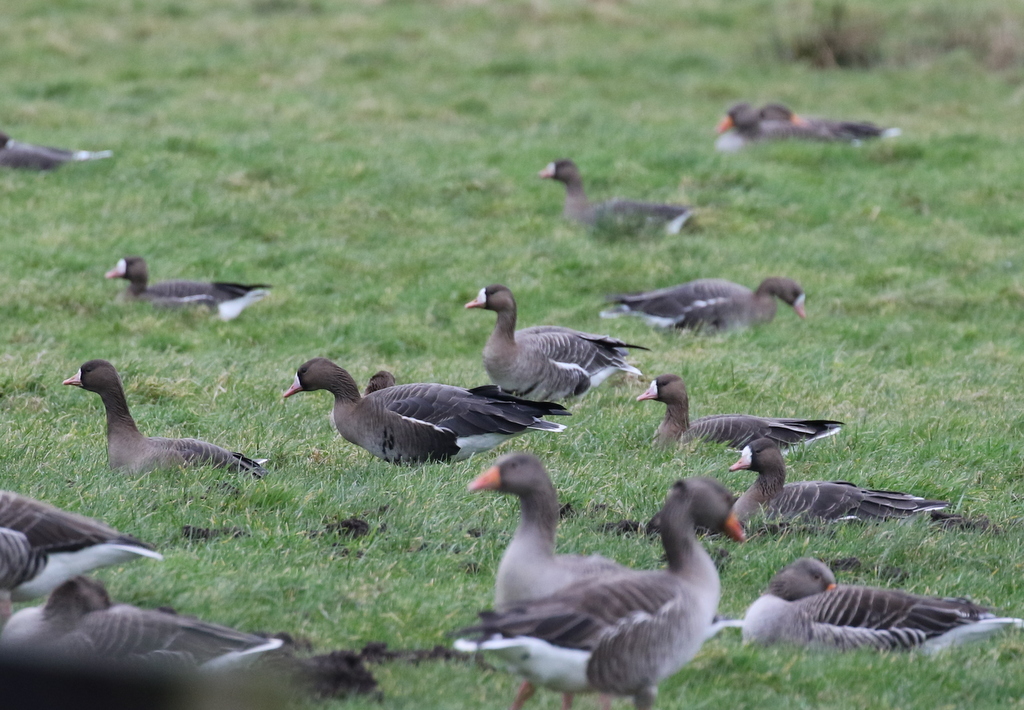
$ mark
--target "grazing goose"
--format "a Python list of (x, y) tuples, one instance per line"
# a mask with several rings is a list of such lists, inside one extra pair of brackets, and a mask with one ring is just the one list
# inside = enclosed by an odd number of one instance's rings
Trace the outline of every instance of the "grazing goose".
[(733, 497), (714, 479), (695, 478), (673, 484), (662, 510), (662, 538), (669, 569), (658, 571), (626, 571), (616, 575), (586, 578), (550, 596), (516, 606), (504, 612), (482, 612), (480, 624), (463, 631), (481, 633), (480, 640), (460, 639), (455, 644), (458, 650), (492, 652), (533, 683), (567, 693), (590, 691), (632, 697), (637, 708), (651, 708), (659, 682), (677, 671), (696, 654), (715, 623), (720, 586), (715, 564), (694, 535), (695, 524), (723, 532), (742, 542), (743, 530), (731, 512)]
[(100, 581), (76, 576), (55, 589), (43, 606), (25, 609), (12, 616), (0, 637), (0, 648), (37, 650), (61, 655), (111, 661), (136, 661), (175, 667), (196, 666), (212, 669), (235, 667), (251, 661), (259, 654), (279, 648), (283, 640), (254, 635), (169, 612), (142, 609), (128, 604), (114, 604)]
[(786, 106), (773, 102), (762, 107), (759, 112), (762, 130), (772, 137), (825, 141), (838, 141), (858, 143), (865, 139), (899, 136), (901, 132), (898, 128), (884, 129), (870, 122), (840, 121), (797, 116)]
[(997, 617), (987, 609), (961, 598), (940, 598), (915, 595), (896, 590), (858, 586), (836, 585), (834, 576), (826, 564), (811, 558), (801, 558), (786, 567), (773, 578), (766, 593), (748, 608), (742, 626), (744, 640), (765, 644), (786, 643), (841, 650), (865, 647), (881, 650), (906, 650), (916, 648), (932, 652), (967, 641), (985, 638), (1008, 626), (1024, 627), (1024, 619)]
[(721, 330), (743, 327), (771, 321), (776, 313), (776, 297), (791, 306), (802, 319), (806, 317), (804, 305), (805, 295), (798, 283), (786, 278), (773, 277), (764, 279), (756, 291), (722, 279), (700, 279), (675, 286), (642, 293), (613, 295), (607, 299), (620, 304), (599, 314), (605, 319), (633, 314), (658, 327)]
[(552, 415), (569, 415), (568, 411), (554, 403), (525, 400), (504, 393), (495, 386), (484, 386), (469, 390), (448, 385), (429, 383), (395, 385), (361, 397), (354, 380), (348, 372), (325, 358), (313, 358), (298, 369), (293, 385), (283, 394), (285, 398), (302, 391), (326, 390), (334, 395), (335, 401), (330, 417), (337, 431), (348, 441), (391, 463), (412, 463), (428, 461), (459, 460), (489, 449), (529, 429), (561, 432), (565, 425), (545, 421), (540, 417)]
[(506, 286), (495, 284), (480, 290), (475, 300), (466, 303), (465, 308), (482, 308), (497, 312), (495, 327), (483, 350), (484, 367), (491, 380), (504, 390), (521, 396), (539, 399), (562, 399), (583, 394), (618, 371), (641, 375), (640, 371), (626, 362), (627, 348), (647, 350), (643, 346), (631, 345), (610, 336), (586, 333), (558, 326), (536, 326), (516, 331), (517, 309), (512, 292)]
[(396, 380), (394, 376), (390, 371), (382, 370), (374, 374), (369, 380), (363, 394), (365, 396), (382, 389), (396, 385)]
[(553, 179), (563, 183), (567, 189), (563, 215), (567, 218), (592, 226), (598, 226), (608, 223), (631, 223), (638, 222), (641, 227), (646, 223), (664, 223), (667, 234), (678, 234), (692, 213), (691, 208), (685, 206), (640, 202), (618, 199), (614, 199), (596, 204), (590, 203), (585, 193), (579, 169), (572, 160), (564, 159), (550, 163), (538, 173), (539, 178)]
[(804, 516), (832, 521), (849, 519), (872, 520), (906, 517), (923, 512), (946, 508), (947, 503), (898, 492), (865, 489), (845, 481), (804, 481), (785, 484), (786, 467), (781, 453), (775, 442), (768, 438), (760, 438), (751, 442), (743, 448), (739, 461), (730, 467), (730, 471), (748, 469), (758, 473), (757, 479), (735, 504), (735, 513), (743, 523), (761, 510), (771, 518), (792, 518)]
[(190, 438), (176, 439), (143, 436), (139, 431), (129, 411), (121, 379), (113, 366), (105, 360), (92, 360), (85, 363), (74, 376), (64, 381), (63, 385), (73, 385), (98, 394), (105, 408), (107, 423), (108, 463), (112, 469), (124, 469), (132, 473), (164, 468), (173, 468), (184, 465), (206, 465), (238, 471), (248, 471), (258, 479), (268, 472), (261, 465), (267, 459), (253, 459), (200, 440)]
[(212, 310), (216, 309), (221, 320), (227, 321), (236, 318), (247, 307), (268, 295), (270, 286), (266, 284), (247, 285), (225, 282), (164, 281), (148, 286), (148, 269), (144, 258), (130, 255), (119, 260), (116, 266), (105, 274), (106, 279), (123, 278), (130, 282), (126, 292), (127, 298), (145, 300), (162, 307), (178, 307), (197, 304), (206, 306)]
[(125, 535), (97, 520), (66, 511), (10, 491), (0, 491), (0, 623), (10, 615), (12, 601), (21, 601), (45, 595), (70, 578), (97, 568), (127, 562), (143, 557), (161, 560), (163, 556), (132, 536)]
[(36, 170), (49, 170), (57, 168), (67, 162), (92, 160), (112, 157), (112, 152), (108, 150), (96, 152), (68, 150), (19, 142), (12, 139), (5, 133), (0, 132), (0, 166)]
[(637, 397), (637, 401), (648, 400), (660, 401), (666, 404), (666, 414), (656, 433), (655, 443), (662, 446), (672, 446), (698, 439), (727, 444), (736, 449), (740, 449), (756, 438), (767, 437), (783, 446), (806, 443), (837, 434), (844, 423), (831, 420), (814, 420), (779, 418), (769, 418), (740, 414), (713, 415), (700, 418), (691, 423), (689, 419), (689, 406), (687, 390), (681, 377), (673, 374), (664, 374), (654, 380), (647, 391)]

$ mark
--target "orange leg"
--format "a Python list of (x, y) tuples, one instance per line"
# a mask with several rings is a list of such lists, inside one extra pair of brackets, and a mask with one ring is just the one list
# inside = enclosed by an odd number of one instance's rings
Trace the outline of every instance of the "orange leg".
[(602, 693), (599, 697), (599, 706), (601, 710), (611, 710), (612, 695)]
[(510, 710), (520, 710), (527, 701), (532, 697), (535, 692), (535, 686), (528, 681), (524, 681), (518, 690)]
[(564, 693), (563, 695), (562, 710), (571, 710), (574, 701), (574, 697), (573, 693)]

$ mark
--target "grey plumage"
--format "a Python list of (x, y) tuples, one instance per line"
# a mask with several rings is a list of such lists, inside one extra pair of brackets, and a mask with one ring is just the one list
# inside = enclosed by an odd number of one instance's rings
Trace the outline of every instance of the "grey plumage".
[(718, 127), (719, 137), (715, 146), (719, 151), (733, 152), (751, 143), (775, 140), (787, 140), (834, 141), (858, 143), (862, 140), (900, 135), (899, 129), (883, 129), (869, 122), (849, 121), (836, 121), (814, 118), (806, 118), (795, 114), (787, 107), (779, 103), (767, 104), (758, 110), (744, 102), (732, 106)]
[(92, 160), (112, 157), (111, 151), (104, 151), (94, 152), (78, 150), (68, 150), (19, 142), (12, 139), (5, 133), (0, 132), (0, 166), (23, 169), (36, 170), (49, 170), (54, 169), (68, 162)]

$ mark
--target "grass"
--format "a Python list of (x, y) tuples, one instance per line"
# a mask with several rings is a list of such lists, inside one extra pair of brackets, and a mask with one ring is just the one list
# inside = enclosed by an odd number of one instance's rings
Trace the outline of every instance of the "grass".
[[(223, 624), (302, 635), (322, 650), (382, 640), (397, 648), (435, 645), (490, 604), (494, 572), (518, 514), (511, 500), (465, 493), (465, 486), (494, 456), (448, 465), (392, 467), (337, 438), (327, 421), (326, 394), (280, 399), (301, 362), (330, 356), (362, 381), (384, 366), (405, 382), (484, 383), (480, 354), (494, 316), (461, 308), (484, 284), (503, 282), (517, 294), (522, 325), (553, 323), (612, 334), (653, 348), (634, 360), (649, 377), (672, 371), (687, 379), (696, 415), (732, 411), (845, 420), (843, 434), (789, 457), (793, 479), (839, 478), (951, 500), (959, 513), (990, 518), (1002, 533), (940, 530), (920, 523), (836, 527), (830, 531), (759, 535), (742, 547), (725, 542), (722, 612), (739, 615), (780, 567), (800, 555), (859, 558), (863, 565), (840, 580), (973, 598), (1014, 615), (1024, 612), (1019, 522), (1024, 485), (1020, 372), (1024, 371), (1021, 122), (1024, 70), (1016, 63), (997, 71), (970, 52), (944, 51), (866, 71), (820, 71), (765, 55), (761, 39), (777, 22), (760, 2), (607, 1), (438, 2), (10, 0), (0, 13), (0, 127), (20, 140), (116, 152), (113, 160), (69, 166), (51, 174), (0, 172), (0, 362), (0, 485), (105, 520), (158, 546), (167, 561), (102, 571), (116, 599), (142, 605), (167, 605)], [(841, 656), (743, 647), (733, 635), (713, 640), (690, 666), (662, 685), (657, 707), (1005, 707), (1024, 697), (1019, 667), (1024, 637), (1008, 635), (934, 658), (856, 653)], [(518, 439), (547, 462), (562, 496), (581, 512), (560, 527), (560, 549), (601, 553), (640, 568), (659, 565), (660, 548), (646, 538), (603, 533), (604, 523), (650, 517), (677, 476), (713, 475), (741, 491), (750, 475), (726, 471), (735, 455), (712, 446), (663, 453), (648, 445), (662, 407), (633, 401), (644, 384), (616, 378), (575, 404), (567, 432)], [(651, 331), (637, 320), (598, 321), (605, 294), (716, 276), (752, 285), (771, 274), (798, 279), (808, 294), (806, 322), (786, 310), (764, 328), (709, 337)], [(261, 482), (214, 470), (169, 471), (131, 478), (107, 469), (99, 398), (59, 384), (87, 359), (101, 357), (117, 365), (145, 434), (200, 437), (272, 460)], [(898, 125), (902, 138), (861, 147), (783, 144), (723, 157), (712, 152), (713, 127), (728, 104), (782, 100), (801, 111)], [(696, 224), (679, 236), (597, 239), (560, 219), (562, 191), (534, 174), (560, 156), (576, 159), (591, 194), (696, 204)], [(274, 283), (273, 295), (228, 324), (200, 312), (162, 312), (115, 298), (124, 287), (101, 276), (128, 253), (146, 256), (153, 279), (194, 278)], [(508, 703), (517, 680), (464, 663), (375, 666), (387, 707), (496, 707)], [(885, 17), (949, 16), (960, 11), (946, 2), (865, 2), (865, 13)], [(249, 536), (194, 543), (181, 537), (182, 525), (243, 528)], [(314, 533), (354, 514), (368, 519), (372, 534), (355, 540)], [(529, 707), (556, 707), (557, 695), (542, 692)], [(359, 698), (322, 707), (380, 707)]]

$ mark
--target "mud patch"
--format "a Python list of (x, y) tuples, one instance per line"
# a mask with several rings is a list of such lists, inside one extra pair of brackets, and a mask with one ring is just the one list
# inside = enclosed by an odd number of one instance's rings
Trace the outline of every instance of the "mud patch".
[(325, 654), (302, 659), (296, 658), (290, 659), (293, 665), (292, 676), (314, 697), (320, 699), (336, 698), (354, 695), (380, 694), (376, 680), (365, 666), (361, 654), (351, 651), (339, 650)]
[(425, 661), (470, 661), (473, 656), (441, 645), (436, 645), (431, 649), (390, 650), (385, 642), (368, 642), (358, 654), (365, 663), (378, 663), (400, 661), (415, 664)]
[(1000, 527), (995, 525), (985, 516), (980, 516), (976, 518), (969, 518), (956, 514), (946, 513), (939, 511), (930, 511), (932, 521), (944, 529), (986, 532), (992, 534), (999, 535), (1004, 532)]
[(240, 538), (249, 536), (248, 532), (238, 527), (211, 528), (207, 528), (189, 525), (183, 525), (181, 529), (181, 536), (186, 539), (194, 542), (207, 541), (220, 537)]
[(617, 522), (603, 524), (600, 529), (603, 532), (623, 535), (640, 534), (645, 527), (639, 521), (627, 519), (624, 519)]

